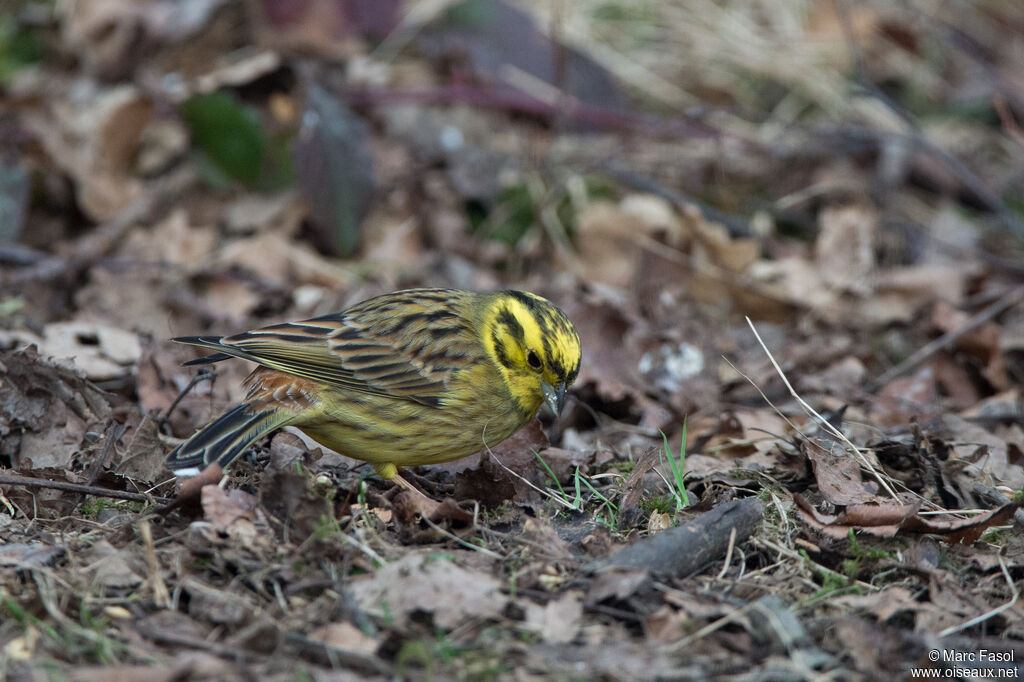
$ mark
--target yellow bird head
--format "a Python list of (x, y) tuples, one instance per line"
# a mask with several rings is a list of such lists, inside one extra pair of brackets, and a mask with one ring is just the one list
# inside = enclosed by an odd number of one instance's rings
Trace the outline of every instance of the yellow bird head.
[(510, 290), (491, 295), (485, 309), (482, 327), (482, 342), (506, 379), (512, 396), (522, 412), (531, 414), (537, 410), (542, 402), (547, 402), (555, 414), (559, 414), (563, 406), (566, 391), (577, 377), (582, 356), (580, 338), (573, 324), (562, 311), (545, 298), (526, 292)]

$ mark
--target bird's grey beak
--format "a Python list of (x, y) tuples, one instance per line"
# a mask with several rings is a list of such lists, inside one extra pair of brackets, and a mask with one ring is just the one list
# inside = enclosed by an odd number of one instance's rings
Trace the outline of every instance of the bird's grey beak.
[(541, 387), (545, 399), (556, 417), (561, 413), (564, 403), (566, 391), (566, 387), (564, 383), (557, 387), (552, 386), (546, 382), (541, 382)]

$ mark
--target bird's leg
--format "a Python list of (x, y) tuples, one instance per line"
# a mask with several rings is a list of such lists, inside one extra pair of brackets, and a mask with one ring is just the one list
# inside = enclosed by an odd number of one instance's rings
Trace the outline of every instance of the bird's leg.
[(400, 475), (396, 466), (392, 463), (374, 464), (374, 466), (380, 475), (394, 482), (397, 486), (409, 491), (413, 498), (410, 510), (426, 518), (431, 518), (440, 506), (440, 504), (427, 495)]
[[(384, 463), (375, 463), (374, 467), (378, 474), (383, 478), (391, 481), (401, 487), (427, 499), (432, 499), (408, 480), (398, 473), (398, 467), (389, 461)], [(417, 478), (413, 473), (413, 478)]]
[(401, 474), (396, 473), (391, 480), (397, 485), (415, 494), (423, 497), (429, 500), (431, 498), (410, 482), (404, 478)]

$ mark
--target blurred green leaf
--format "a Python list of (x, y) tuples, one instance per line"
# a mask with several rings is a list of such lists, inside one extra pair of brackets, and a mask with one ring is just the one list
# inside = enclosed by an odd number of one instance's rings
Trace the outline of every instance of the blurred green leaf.
[(17, 19), (10, 15), (4, 16), (0, 14), (0, 85), (6, 84), (20, 69), (42, 60), (44, 49), (41, 33), (37, 30), (19, 27)]
[(259, 179), (267, 141), (255, 110), (243, 104), (227, 93), (218, 92), (208, 94), (194, 95), (181, 106), (182, 115), (190, 130), (194, 145), (224, 174), (247, 185), (253, 185)]

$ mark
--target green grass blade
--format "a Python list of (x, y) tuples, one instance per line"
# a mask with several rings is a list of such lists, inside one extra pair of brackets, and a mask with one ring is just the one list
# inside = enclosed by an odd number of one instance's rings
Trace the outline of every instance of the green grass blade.
[(570, 503), (569, 499), (558, 479), (551, 468), (535, 449), (531, 448), (531, 451), (543, 466), (545, 470), (552, 480), (566, 503)]

